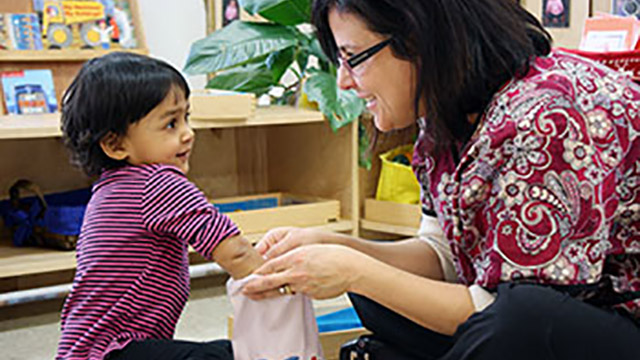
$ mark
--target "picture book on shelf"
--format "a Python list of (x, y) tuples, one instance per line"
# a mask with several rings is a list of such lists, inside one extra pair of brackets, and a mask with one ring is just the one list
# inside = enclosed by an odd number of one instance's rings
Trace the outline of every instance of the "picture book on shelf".
[(22, 14), (12, 13), (3, 14), (12, 49), (19, 50), (40, 50), (43, 48), (42, 43), (41, 31), (37, 14), (33, 13), (26, 13)]
[[(100, 48), (104, 49), (115, 48), (135, 48), (138, 44), (135, 36), (131, 5), (129, 0), (33, 0), (33, 8), (39, 18), (44, 47), (50, 49), (79, 48)], [(74, 27), (80, 29), (75, 32)]]
[(34, 114), (51, 113), (57, 111), (57, 104), (52, 75), (51, 70), (45, 69), (41, 70), (30, 70), (6, 72), (0, 73), (0, 78), (2, 85), (6, 110), (10, 114)]

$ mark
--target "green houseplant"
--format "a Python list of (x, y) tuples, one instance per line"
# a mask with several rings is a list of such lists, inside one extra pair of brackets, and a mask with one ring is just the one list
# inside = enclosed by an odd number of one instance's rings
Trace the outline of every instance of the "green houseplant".
[[(207, 88), (222, 89), (255, 93), (258, 97), (267, 93), (275, 104), (293, 104), (303, 101), (315, 102), (319, 110), (325, 115), (334, 131), (345, 125), (357, 120), (364, 110), (364, 101), (356, 96), (355, 91), (343, 91), (336, 86), (336, 68), (321, 50), (319, 43), (309, 24), (311, 15), (311, 0), (240, 0), (240, 4), (250, 15), (259, 15), (268, 21), (263, 22), (235, 21), (223, 28), (193, 43), (184, 70), (187, 74), (214, 74), (207, 84)], [(367, 137), (360, 135), (360, 164), (368, 168), (371, 164), (363, 156), (367, 147)], [(285, 72), (294, 75), (285, 77)]]

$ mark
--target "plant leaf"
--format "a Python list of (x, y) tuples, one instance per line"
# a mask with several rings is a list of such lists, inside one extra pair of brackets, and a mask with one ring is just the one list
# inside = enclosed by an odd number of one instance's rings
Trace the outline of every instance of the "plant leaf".
[(364, 168), (367, 170), (371, 170), (372, 164), (372, 155), (370, 149), (370, 142), (365, 125), (359, 119), (358, 126), (358, 160), (359, 166)]
[(208, 36), (193, 43), (184, 70), (188, 74), (205, 74), (227, 69), (249, 63), (255, 59), (296, 45), (299, 31), (293, 27), (289, 27), (275, 24), (235, 21), (225, 27), (212, 33)]
[(310, 52), (313, 55), (317, 57), (320, 61), (329, 62), (330, 62), (330, 60), (321, 48), (319, 40), (315, 37), (314, 37), (309, 46)]
[(364, 110), (364, 101), (358, 98), (353, 90), (344, 91), (338, 88), (335, 77), (327, 73), (318, 71), (313, 73), (305, 82), (303, 89), (309, 100), (317, 102), (320, 110), (328, 119), (333, 130), (335, 131), (341, 127), (350, 123), (358, 118)]
[(267, 66), (264, 62), (258, 63), (250, 64), (220, 72), (207, 83), (206, 87), (208, 88), (229, 90), (254, 93), (259, 96), (269, 91), (274, 84), (278, 83), (273, 81), (272, 71)]
[(276, 52), (271, 53), (266, 59), (266, 64), (267, 68), (271, 70), (274, 83), (278, 83), (286, 71), (293, 62), (294, 52), (295, 51), (294, 47), (290, 47)]
[(309, 23), (311, 18), (311, 0), (240, 0), (240, 5), (249, 13), (253, 15), (258, 14), (266, 19), (282, 25), (296, 25), (304, 23)]

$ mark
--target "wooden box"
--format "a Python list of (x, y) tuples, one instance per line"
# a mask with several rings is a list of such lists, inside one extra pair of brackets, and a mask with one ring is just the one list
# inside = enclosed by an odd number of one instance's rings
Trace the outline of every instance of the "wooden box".
[(221, 90), (205, 89), (207, 90), (194, 90), (191, 94), (189, 101), (191, 106), (191, 113), (190, 118), (196, 120), (207, 120), (211, 119), (220, 120), (244, 120), (253, 116), (256, 106), (256, 102), (255, 95), (251, 93), (245, 93)]
[(281, 193), (266, 194), (210, 200), (213, 204), (219, 207), (221, 211), (227, 214), (231, 220), (235, 222), (245, 234), (258, 233), (263, 233), (275, 227), (286, 226), (304, 227), (325, 225), (339, 220), (340, 214), (340, 201)]
[(420, 225), (421, 214), (420, 205), (399, 203), (372, 199), (365, 199), (364, 208), (364, 216), (361, 222), (362, 228), (369, 230), (409, 236), (415, 236)]

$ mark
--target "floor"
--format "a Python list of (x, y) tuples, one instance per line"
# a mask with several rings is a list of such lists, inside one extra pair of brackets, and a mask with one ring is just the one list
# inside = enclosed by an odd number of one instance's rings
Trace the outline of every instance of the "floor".
[[(61, 301), (52, 301), (45, 303), (34, 304), (18, 309), (0, 309), (0, 360), (31, 360), (50, 359), (54, 357), (59, 335), (59, 310), (61, 306)], [(187, 340), (207, 340), (227, 337), (227, 319), (231, 311), (231, 306), (227, 299), (224, 286), (226, 279), (222, 275), (194, 280), (192, 284), (192, 294), (179, 323), (176, 332), (176, 338)], [(320, 314), (340, 309), (348, 306), (348, 301), (344, 296), (336, 299), (314, 302), (316, 313)]]

